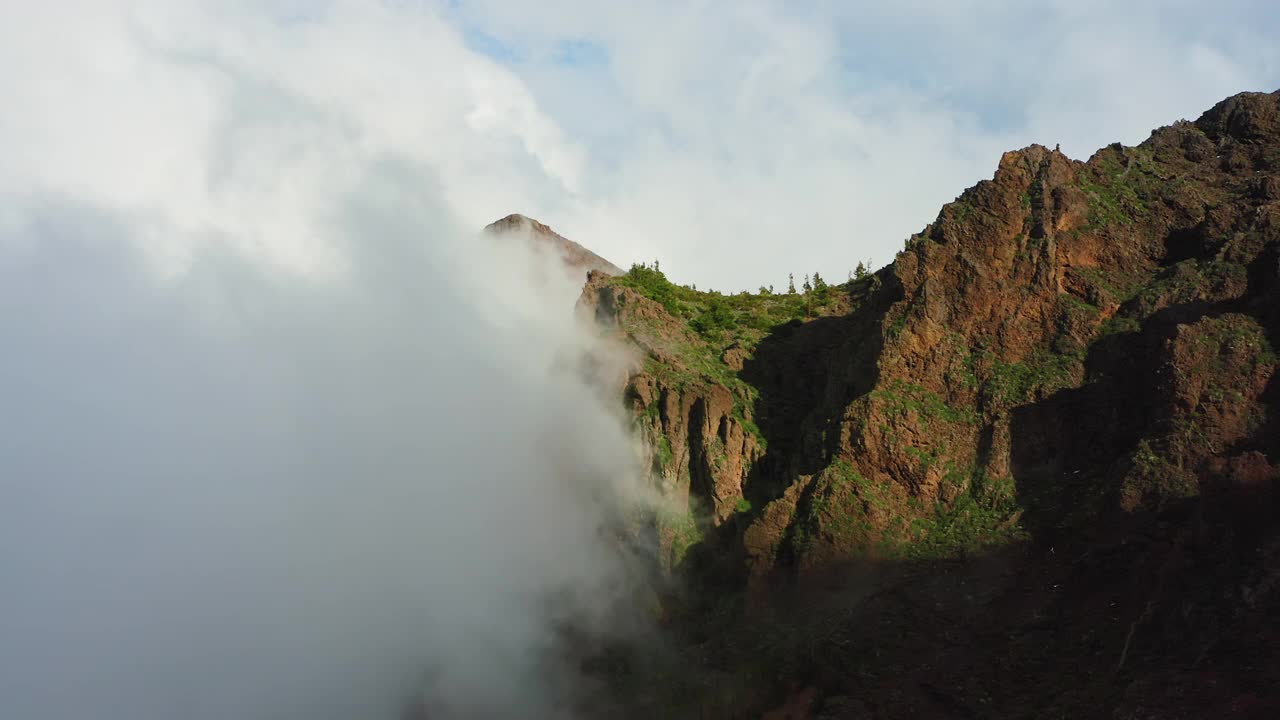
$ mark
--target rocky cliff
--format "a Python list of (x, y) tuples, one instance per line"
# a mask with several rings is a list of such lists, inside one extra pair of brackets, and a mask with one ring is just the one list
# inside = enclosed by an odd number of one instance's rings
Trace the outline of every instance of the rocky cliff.
[(674, 589), (665, 608), (683, 669), (674, 679), (640, 660), (621, 690), (638, 707), (675, 716), (870, 717), (1274, 717), (1280, 711), (1280, 547), (1277, 532), (1280, 394), (1275, 348), (1280, 347), (1280, 92), (1229, 97), (1196, 120), (1158, 129), (1138, 147), (1109, 146), (1082, 163), (1039, 145), (1004, 154), (994, 174), (949, 204), (883, 269), (834, 286), (816, 279), (795, 293), (720, 295), (672, 285), (656, 268), (638, 267), (620, 277), (592, 273), (580, 306), (645, 353), (622, 393), (650, 455), (654, 479), (671, 503), (653, 522)]

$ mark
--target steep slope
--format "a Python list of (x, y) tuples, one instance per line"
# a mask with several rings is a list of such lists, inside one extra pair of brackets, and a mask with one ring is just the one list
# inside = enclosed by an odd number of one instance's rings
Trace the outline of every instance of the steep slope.
[(1082, 163), (1037, 145), (1004, 155), (993, 178), (963, 192), (882, 271), (815, 294), (716, 296), (672, 286), (654, 269), (638, 268), (618, 279), (592, 274), (581, 305), (645, 351), (646, 360), (627, 382), (625, 396), (674, 510), (657, 519), (658, 537), (679, 589), (666, 608), (687, 670), (674, 690), (638, 693), (635, 704), (677, 715), (750, 716), (774, 705), (788, 717), (1270, 717), (1280, 712), (1280, 544), (1276, 533), (1280, 316), (1280, 92), (1229, 97), (1197, 120), (1160, 128), (1138, 147), (1109, 146)]
[(622, 270), (590, 250), (562, 236), (543, 223), (520, 214), (511, 214), (486, 226), (484, 231), (491, 236), (522, 240), (535, 250), (554, 252), (560, 257), (566, 267), (576, 272), (598, 271), (611, 275), (622, 275)]

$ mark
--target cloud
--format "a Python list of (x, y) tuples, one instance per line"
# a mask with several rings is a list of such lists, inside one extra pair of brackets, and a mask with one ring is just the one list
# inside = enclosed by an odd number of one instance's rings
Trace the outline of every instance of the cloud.
[(373, 3), (332, 3), (301, 16), (285, 13), (281, 4), (90, 3), (68, 24), (66, 8), (13, 7), (6, 10), (3, 87), (10, 104), (24, 109), (0, 122), (0, 139), (12, 158), (0, 172), (0, 193), (62, 192), (178, 225), (182, 237), (162, 240), (159, 252), (174, 255), (176, 241), (201, 237), (235, 243), (261, 260), (302, 271), (323, 272), (335, 261), (310, 225), (332, 197), (362, 182), (362, 168), (384, 157), (416, 170), (424, 197), (444, 204), (450, 219), (475, 228), (480, 219), (500, 216), (494, 208), (522, 207), (581, 183), (578, 154), (510, 72), (464, 48), (460, 34), (430, 13)]
[[(578, 199), (530, 211), (617, 262), (657, 256), (680, 281), (732, 290), (785, 281), (787, 271), (841, 277), (860, 259), (888, 262), (907, 236), (932, 221), (941, 205), (993, 172), (1001, 152), (1039, 141), (1082, 158), (1110, 142), (1138, 143), (1155, 127), (1196, 115), (1230, 93), (1280, 87), (1280, 59), (1273, 36), (1280, 12), (1266, 4), (1230, 1), (1208, 16), (1194, 3), (1023, 2), (789, 3), (764, 2), (630, 3), (624, 8), (567, 0), (520, 8), (494, 0), (462, 0), (455, 12), (463, 27), (479, 27), (509, 50), (501, 62), (524, 79), (545, 110), (586, 147), (590, 181)], [(608, 61), (581, 68), (556, 61), (556, 49), (566, 42), (588, 42), (604, 49)]]
[[(184, 219), (198, 228), (218, 227), (267, 258), (319, 270), (332, 261), (300, 234), (296, 202), (324, 185), (358, 182), (358, 166), (381, 153), (420, 166), (439, 182), (433, 190), (462, 226), (476, 227), (514, 211), (538, 217), (619, 264), (658, 257), (678, 280), (725, 289), (751, 288), (815, 270), (836, 279), (862, 259), (883, 263), (965, 187), (991, 174), (1002, 151), (1040, 141), (1082, 158), (1111, 141), (1140, 142), (1151, 128), (1197, 114), (1229, 93), (1280, 86), (1280, 54), (1269, 31), (1280, 17), (1267, 3), (1227, 2), (1206, 17), (1193, 3), (1007, 2), (861, 4), (829, 3), (803, 7), (775, 2), (631, 3), (621, 8), (571, 0), (520, 6), (484, 0), (450, 2), (168, 3), (141, 0), (129, 3), (84, 3), (70, 24), (61, 11), (13, 7), (4, 42), (6, 95), (25, 112), (0, 120), (13, 159), (0, 183), (27, 189), (35, 182), (100, 193), (125, 206), (150, 193), (182, 191)], [(257, 228), (233, 224), (251, 204), (264, 205)], [(182, 257), (166, 240), (163, 252)]]
[[(563, 654), (557, 626), (566, 619), (592, 632), (626, 620), (611, 611), (633, 576), (626, 556), (602, 535), (636, 491), (634, 447), (611, 406), (579, 378), (573, 359), (588, 349), (571, 312), (581, 278), (562, 276), (538, 258), (484, 244), (465, 217), (477, 198), (573, 183), (575, 155), (508, 72), (465, 50), (457, 33), (430, 17), (403, 9), (338, 4), (301, 15), (255, 5), (157, 5), (85, 5), (76, 23), (66, 24), (65, 8), (5, 10), (3, 94), (25, 110), (0, 121), (0, 143), (12, 159), (0, 171), (0, 331), (10, 349), (0, 367), (0, 391), (9, 409), (0, 420), (0, 638), (0, 709), (11, 718), (392, 718), (418, 693), (440, 717), (564, 717), (588, 690)], [(424, 69), (445, 67), (451, 77), (424, 84)]]
[[(554, 620), (594, 621), (629, 581), (625, 566), (601, 536), (633, 486), (631, 444), (617, 419), (563, 362), (576, 337), (567, 305), (531, 303), (538, 290), (521, 280), (530, 263), (474, 250), (451, 259), (427, 243), (439, 240), (429, 220), (372, 185), (337, 211), (346, 268), (340, 277), (299, 280), (222, 252), (203, 253), (180, 277), (160, 281), (128, 241), (136, 229), (128, 217), (65, 201), (31, 206), (9, 230), (26, 244), (0, 259), (0, 328), (10, 349), (0, 381), (9, 409), (1, 421), (0, 583), (7, 589), (0, 616), (0, 690), (6, 718), (395, 717), (400, 704), (427, 681), (430, 701), (453, 717), (549, 716), (575, 699), (570, 674), (555, 664)], [(501, 278), (508, 289), (480, 286), (456, 260), (466, 258)]]

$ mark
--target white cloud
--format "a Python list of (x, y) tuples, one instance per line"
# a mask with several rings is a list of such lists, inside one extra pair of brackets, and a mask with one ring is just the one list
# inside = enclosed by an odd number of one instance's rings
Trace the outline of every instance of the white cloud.
[[(8, 409), (0, 421), (0, 714), (7, 718), (395, 718), (401, 702), (423, 689), (442, 717), (565, 716), (584, 689), (557, 655), (552, 623), (568, 615), (593, 625), (630, 577), (600, 531), (633, 489), (633, 448), (619, 420), (565, 363), (582, 351), (571, 308), (579, 286), (530, 259), (492, 251), (471, 232), (477, 206), (558, 192), (576, 180), (575, 152), (508, 71), (466, 51), (456, 31), (417, 9), (343, 4), (303, 17), (260, 5), (85, 4), (72, 24), (65, 6), (6, 6), (0, 13), (0, 94), (11, 109), (0, 124), (0, 332), (9, 348), (0, 375)], [(474, 123), (486, 107), (500, 110), (486, 125)]]
[(175, 255), (174, 243), (196, 237), (233, 242), (260, 258), (294, 270), (325, 271), (339, 261), (327, 254), (323, 228), (316, 226), (329, 200), (364, 182), (364, 169), (385, 159), (411, 167), (423, 197), (443, 202), (449, 216), (472, 226), (502, 208), (535, 204), (541, 196), (563, 193), (581, 183), (581, 156), (511, 73), (465, 49), (459, 34), (430, 12), (368, 3), (335, 3), (312, 16), (284, 21), (256, 4), (134, 3), (86, 3), (73, 23), (62, 5), (9, 6), (3, 35), (4, 89), (10, 107), (23, 108), (0, 123), (0, 138), (10, 159), (0, 171), (0, 191), (20, 195), (35, 191), (67, 194), (167, 222), (161, 255)]
[[(5, 37), (6, 91), (25, 112), (0, 121), (0, 130), (14, 153), (0, 186), (28, 190), (36, 183), (134, 208), (166, 193), (166, 219), (187, 229), (236, 239), (267, 259), (319, 272), (337, 262), (302, 227), (317, 211), (297, 203), (360, 182), (360, 166), (384, 155), (416, 167), (426, 194), (437, 196), (461, 226), (476, 227), (510, 212), (530, 213), (621, 264), (660, 256), (677, 279), (728, 289), (782, 282), (786, 272), (822, 271), (835, 279), (867, 256), (881, 263), (963, 188), (991, 174), (1000, 152), (1035, 142), (1058, 144), (1078, 158), (1111, 141), (1139, 142), (1152, 127), (1198, 113), (1228, 93), (1280, 84), (1274, 10), (1246, 3), (1227, 4), (1207, 18), (1186, 3), (916, 3), (805, 8), (769, 2), (603, 5), (570, 0), (521, 6), (481, 0), (447, 4), (353, 1), (324, 3), (128, 3), (86, 3), (71, 24), (62, 8), (12, 7)], [(465, 40), (481, 32), (500, 59), (484, 56)], [(592, 50), (583, 59), (565, 58), (574, 43)], [(165, 254), (183, 257), (166, 241)]]
[[(836, 278), (866, 256), (886, 263), (907, 235), (932, 220), (940, 205), (992, 172), (1001, 152), (1039, 141), (1082, 158), (1109, 142), (1137, 143), (1153, 128), (1202, 111), (1229, 93), (1280, 86), (1274, 28), (1280, 25), (1280, 12), (1257, 3), (1226, 3), (1208, 15), (1192, 3), (992, 2), (828, 3), (818, 8), (773, 2), (629, 3), (624, 7), (570, 0), (519, 7), (493, 0), (462, 1), (458, 20), (520, 49), (510, 67), (529, 83), (535, 97), (555, 98), (543, 108), (587, 142), (589, 157), (602, 158), (583, 194), (572, 203), (533, 208), (564, 231), (620, 262), (659, 256), (679, 279), (732, 290), (785, 279), (786, 272), (819, 271)], [(554, 60), (557, 45), (586, 39), (605, 49), (605, 66), (565, 67)]]
[(206, 248), (179, 274), (159, 282), (129, 241), (139, 228), (131, 216), (54, 198), (20, 209), (0, 239), (0, 329), (10, 350), (0, 371), (0, 388), (9, 409), (0, 420), (0, 558), (0, 708), (11, 718), (395, 718), (401, 704), (422, 688), (440, 717), (565, 717), (585, 689), (554, 653), (553, 622), (569, 616), (594, 629), (632, 577), (601, 531), (634, 493), (633, 452), (620, 420), (565, 362), (582, 350), (568, 305), (577, 287), (521, 259), (476, 243), (455, 254), (442, 244), (436, 215), (415, 205), (392, 170), (343, 195), (328, 217), (345, 268), (339, 277), (284, 274), (226, 246)]

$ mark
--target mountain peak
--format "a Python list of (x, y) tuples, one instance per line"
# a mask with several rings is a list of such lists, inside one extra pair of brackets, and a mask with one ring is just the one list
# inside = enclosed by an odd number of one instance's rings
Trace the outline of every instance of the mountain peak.
[(485, 226), (485, 233), (495, 236), (518, 235), (524, 237), (536, 251), (548, 248), (555, 249), (567, 267), (575, 270), (604, 272), (610, 275), (620, 275), (624, 272), (617, 266), (583, 246), (564, 237), (542, 222), (521, 214), (513, 213)]

